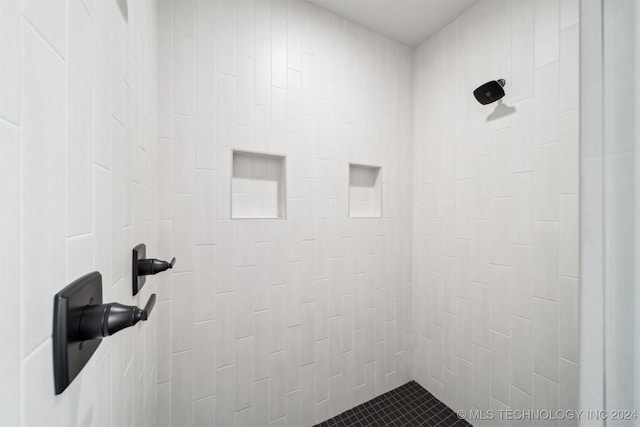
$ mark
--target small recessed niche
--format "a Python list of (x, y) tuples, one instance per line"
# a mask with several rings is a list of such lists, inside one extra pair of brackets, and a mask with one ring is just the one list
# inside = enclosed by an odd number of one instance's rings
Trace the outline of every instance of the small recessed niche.
[(232, 183), (231, 187), (232, 199), (232, 218), (236, 219), (281, 218), (286, 218), (286, 176), (285, 157), (281, 156), (240, 151), (233, 151), (232, 170)]
[(381, 167), (356, 164), (349, 164), (349, 216), (352, 218), (382, 218), (382, 176)]

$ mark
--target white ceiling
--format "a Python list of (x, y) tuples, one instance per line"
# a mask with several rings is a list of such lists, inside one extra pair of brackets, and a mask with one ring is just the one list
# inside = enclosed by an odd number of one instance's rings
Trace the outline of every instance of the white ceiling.
[(415, 47), (450, 22), (477, 1), (475, 0), (307, 0), (312, 3), (404, 44)]

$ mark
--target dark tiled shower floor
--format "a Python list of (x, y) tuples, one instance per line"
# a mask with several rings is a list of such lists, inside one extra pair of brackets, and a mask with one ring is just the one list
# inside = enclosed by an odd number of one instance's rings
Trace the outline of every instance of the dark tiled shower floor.
[(455, 412), (414, 381), (412, 381), (404, 385), (388, 392), (319, 424), (314, 427), (365, 427), (388, 426), (429, 427), (433, 426), (444, 427), (454, 426), (459, 427), (472, 426), (467, 422), (458, 418)]

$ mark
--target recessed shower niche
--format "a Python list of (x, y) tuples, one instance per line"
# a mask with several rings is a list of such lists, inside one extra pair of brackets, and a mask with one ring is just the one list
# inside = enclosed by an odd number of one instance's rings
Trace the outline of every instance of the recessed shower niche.
[(286, 218), (286, 161), (284, 156), (266, 154), (241, 151), (233, 151), (232, 170), (232, 186), (231, 190), (232, 198), (231, 204), (232, 208), (232, 219), (257, 219), (261, 218), (274, 219)]
[(349, 164), (349, 216), (352, 218), (378, 218), (382, 217), (382, 188), (381, 167), (356, 164)]

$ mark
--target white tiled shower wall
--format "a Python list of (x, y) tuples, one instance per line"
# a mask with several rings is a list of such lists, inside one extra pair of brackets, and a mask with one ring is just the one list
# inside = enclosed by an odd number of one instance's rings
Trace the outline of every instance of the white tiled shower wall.
[[(414, 52), (302, 1), (240, 1), (180, 0), (160, 2), (156, 21), (156, 2), (112, 0), (0, 1), (0, 197), (0, 338), (11, 345), (1, 351), (0, 424), (137, 425), (156, 423), (156, 391), (147, 385), (158, 383), (158, 423), (178, 425), (304, 425), (320, 421), (414, 377), (453, 408), (575, 408), (577, 384), (578, 52), (577, 0), (482, 1), (419, 48)], [(53, 294), (74, 279), (94, 269), (103, 272), (105, 300), (142, 305), (157, 285), (159, 300), (151, 320), (107, 339), (79, 377), (62, 396), (53, 397), (50, 332)], [(231, 149), (287, 155), (287, 220), (231, 220)], [(348, 163), (382, 165), (383, 219), (348, 219)], [(138, 242), (147, 242), (149, 256), (178, 257), (175, 272), (149, 280), (140, 297), (130, 297), (130, 249)], [(495, 105), (482, 107), (469, 96), (476, 85), (495, 78), (507, 78), (505, 102), (516, 114), (486, 122)]]
[[(414, 191), (413, 326), (415, 330), (413, 372), (418, 381), (454, 409), (572, 409), (577, 407), (578, 375), (578, 226), (579, 158), (578, 125), (579, 51), (578, 0), (492, 1), (481, 1), (417, 49), (414, 69), (415, 91), (414, 124)], [(473, 89), (486, 81), (506, 78), (504, 107), (482, 106), (470, 96)], [(515, 113), (501, 117), (499, 113), (515, 107)]]
[[(264, 0), (254, 1), (175, 0), (159, 3), (159, 194), (160, 238), (163, 255), (178, 257), (172, 277), (160, 278), (158, 311), (162, 322), (159, 341), (159, 420), (160, 424), (237, 426), (312, 425), (411, 379), (411, 186), (412, 50), (301, 1)], [(287, 156), (287, 219), (230, 220), (232, 149)], [(350, 163), (382, 165), (384, 219), (348, 219), (348, 183)]]
[(115, 1), (64, 1), (0, 0), (0, 158), (0, 339), (2, 346), (0, 365), (0, 425), (143, 425), (156, 423), (156, 390), (148, 385), (156, 382), (156, 312), (150, 320), (104, 340), (92, 359), (63, 395), (54, 396), (51, 333), (54, 294), (76, 278), (95, 270), (102, 272), (104, 301), (143, 305), (156, 285), (151, 279), (139, 297), (131, 297), (131, 250), (135, 243), (147, 242), (150, 254), (154, 254), (157, 232), (155, 209), (156, 169), (148, 166), (155, 164), (157, 119), (156, 78), (156, 3), (152, 1), (129, 1), (126, 16)]

